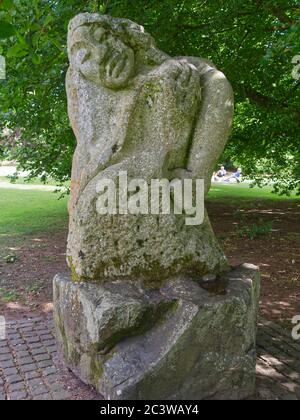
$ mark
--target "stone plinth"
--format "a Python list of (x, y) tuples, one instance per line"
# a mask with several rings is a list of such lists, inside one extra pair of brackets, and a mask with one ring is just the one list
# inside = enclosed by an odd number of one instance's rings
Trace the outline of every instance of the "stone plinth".
[(188, 279), (173, 279), (159, 289), (147, 289), (136, 283), (115, 281), (101, 284), (95, 283), (75, 283), (66, 275), (57, 275), (54, 281), (54, 302), (58, 341), (69, 368), (87, 384), (91, 384), (107, 399), (197, 399), (242, 399), (253, 395), (255, 386), (256, 342), (256, 322), (259, 294), (260, 276), (257, 267), (244, 265), (234, 269), (223, 278), (216, 281), (199, 283)]

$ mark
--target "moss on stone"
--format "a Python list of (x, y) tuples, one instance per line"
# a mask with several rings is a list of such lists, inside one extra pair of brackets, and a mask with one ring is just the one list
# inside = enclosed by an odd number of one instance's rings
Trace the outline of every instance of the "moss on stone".
[(103, 374), (103, 361), (102, 361), (100, 356), (96, 354), (92, 354), (91, 356), (90, 371), (91, 375), (91, 379), (95, 386), (97, 387), (98, 384)]
[(59, 333), (59, 337), (57, 337), (57, 338), (59, 342), (65, 358), (68, 360), (69, 360), (69, 350), (68, 341), (66, 335), (63, 320), (62, 322), (59, 316), (55, 316), (55, 321), (58, 333)]
[(73, 365), (77, 366), (80, 362), (81, 356), (81, 354), (74, 348), (73, 347), (69, 353), (69, 362)]
[(71, 277), (73, 281), (79, 281), (79, 277), (76, 271), (75, 267), (73, 263), (73, 260), (71, 256), (68, 256), (68, 264), (71, 271)]

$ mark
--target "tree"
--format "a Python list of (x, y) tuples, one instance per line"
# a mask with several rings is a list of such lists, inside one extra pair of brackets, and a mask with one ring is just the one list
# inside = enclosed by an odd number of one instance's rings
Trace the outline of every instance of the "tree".
[(297, 188), (300, 193), (299, 81), (292, 77), (293, 57), (300, 54), (300, 8), (297, 0), (187, 0), (150, 0), (88, 1), (68, 0), (54, 1), (34, 0), (30, 2), (18, 0), (1, 0), (0, 7), (0, 37), (6, 37), (0, 43), (2, 53), (7, 59), (8, 81), (0, 82), (1, 118), (0, 127), (21, 128), (23, 133), (15, 142), (14, 151), (22, 167), (30, 170), (34, 176), (44, 172), (60, 181), (67, 179), (70, 173), (71, 159), (75, 141), (67, 119), (64, 80), (67, 67), (66, 41), (67, 25), (71, 17), (82, 11), (109, 13), (114, 16), (125, 17), (141, 23), (155, 38), (160, 48), (172, 55), (194, 55), (210, 58), (227, 76), (235, 89), (236, 109), (234, 129), (222, 160), (230, 159), (241, 165), (246, 173), (262, 182), (261, 174), (267, 174), (275, 183), (275, 188), (285, 193)]

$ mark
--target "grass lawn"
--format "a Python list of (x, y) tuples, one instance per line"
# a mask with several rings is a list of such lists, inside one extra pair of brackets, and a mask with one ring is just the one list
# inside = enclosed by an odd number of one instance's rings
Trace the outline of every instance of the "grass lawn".
[(260, 188), (256, 187), (250, 188), (248, 183), (231, 184), (213, 183), (208, 197), (210, 201), (215, 199), (226, 200), (226, 199), (232, 202), (242, 199), (243, 200), (271, 200), (275, 201), (280, 200), (300, 200), (300, 197), (295, 194), (291, 194), (289, 197), (285, 196), (281, 196), (277, 194), (272, 193), (273, 188), (271, 186)]
[(65, 228), (67, 224), (67, 198), (58, 199), (59, 195), (52, 192), (31, 190), (20, 190), (0, 189), (0, 236), (7, 235), (32, 234), (39, 232), (58, 231), (62, 228)]
[[(34, 234), (38, 232), (58, 231), (62, 228), (66, 228), (68, 216), (67, 213), (67, 197), (59, 200), (59, 195), (49, 191), (0, 189), (0, 235)], [(214, 184), (209, 194), (209, 201), (214, 201), (219, 200), (231, 202), (239, 201), (240, 202), (259, 200), (279, 200), (296, 199), (296, 196), (286, 197), (282, 197), (271, 193), (271, 187), (267, 187), (262, 189), (256, 188), (249, 188), (249, 184), (233, 184), (235, 185)]]

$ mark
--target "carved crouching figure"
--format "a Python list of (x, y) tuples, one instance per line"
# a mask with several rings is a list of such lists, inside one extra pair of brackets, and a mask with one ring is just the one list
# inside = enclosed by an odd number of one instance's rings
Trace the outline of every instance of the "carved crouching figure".
[(70, 118), (78, 143), (74, 158), (70, 207), (70, 229), (68, 245), (68, 259), (75, 279), (94, 280), (101, 281), (114, 278), (146, 279), (155, 284), (177, 275), (187, 275), (197, 277), (210, 273), (219, 273), (227, 268), (226, 259), (216, 241), (206, 215), (204, 225), (196, 227), (186, 226), (184, 216), (172, 215), (99, 215), (96, 210), (97, 182), (102, 179), (111, 179), (117, 182), (119, 172), (126, 171), (129, 179), (142, 178), (150, 184), (151, 179), (205, 179), (205, 190), (209, 190), (213, 168), (223, 149), (231, 128), (233, 108), (232, 90), (226, 78), (205, 60), (187, 57), (172, 58), (157, 49), (151, 36), (144, 32), (142, 27), (127, 20), (115, 19), (105, 16), (81, 14), (70, 23), (68, 43), (69, 47), (70, 67), (67, 78), (67, 87)]
[(68, 47), (70, 63), (67, 79), (69, 115), (77, 140), (73, 166), (70, 205), (70, 224), (67, 253), (71, 274), (57, 275), (54, 280), (54, 313), (58, 343), (67, 364), (83, 381), (94, 386), (106, 399), (163, 399), (246, 398), (254, 392), (256, 359), (255, 354), (256, 320), (259, 292), (259, 272), (255, 267), (247, 265), (230, 270), (223, 252), (217, 242), (206, 214), (202, 225), (191, 226), (186, 223), (186, 214), (126, 214), (123, 209), (110, 214), (99, 214), (99, 185), (102, 180), (114, 181), (121, 195), (126, 193), (118, 182), (120, 173), (127, 173), (128, 180), (143, 179), (147, 187), (154, 180), (204, 180), (207, 194), (215, 164), (222, 152), (231, 128), (233, 109), (233, 95), (229, 82), (212, 64), (202, 59), (187, 57), (172, 58), (157, 49), (151, 36), (140, 26), (130, 21), (92, 14), (81, 14), (72, 20), (69, 27)]

